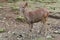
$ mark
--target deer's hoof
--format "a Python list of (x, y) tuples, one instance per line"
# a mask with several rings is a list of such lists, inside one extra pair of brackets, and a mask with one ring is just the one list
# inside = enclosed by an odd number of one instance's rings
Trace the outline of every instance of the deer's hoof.
[(32, 32), (32, 29), (28, 30), (31, 32)]

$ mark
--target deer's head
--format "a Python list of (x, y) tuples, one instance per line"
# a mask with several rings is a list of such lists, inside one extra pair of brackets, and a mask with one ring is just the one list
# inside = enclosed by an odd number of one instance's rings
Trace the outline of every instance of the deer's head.
[(20, 9), (20, 12), (21, 10), (24, 14), (25, 10), (25, 9), (28, 5), (28, 3), (26, 2), (22, 2)]

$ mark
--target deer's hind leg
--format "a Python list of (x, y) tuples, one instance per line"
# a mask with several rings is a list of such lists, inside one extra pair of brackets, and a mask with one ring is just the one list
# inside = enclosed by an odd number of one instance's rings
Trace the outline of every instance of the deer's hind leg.
[(41, 21), (42, 22), (42, 26), (40, 30), (40, 33), (44, 36), (48, 35), (47, 34), (47, 28), (46, 24), (47, 18), (45, 18), (43, 17)]

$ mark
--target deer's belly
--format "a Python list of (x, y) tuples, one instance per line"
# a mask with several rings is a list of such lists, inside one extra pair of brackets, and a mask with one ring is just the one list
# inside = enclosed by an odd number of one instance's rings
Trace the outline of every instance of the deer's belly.
[(30, 19), (29, 22), (34, 23), (41, 21), (41, 19)]

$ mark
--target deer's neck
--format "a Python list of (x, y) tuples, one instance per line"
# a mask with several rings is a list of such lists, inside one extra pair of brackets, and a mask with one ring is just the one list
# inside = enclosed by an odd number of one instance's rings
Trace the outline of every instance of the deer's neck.
[(25, 8), (24, 7), (22, 11), (22, 12), (26, 22), (27, 19), (26, 15), (27, 17), (26, 12)]

